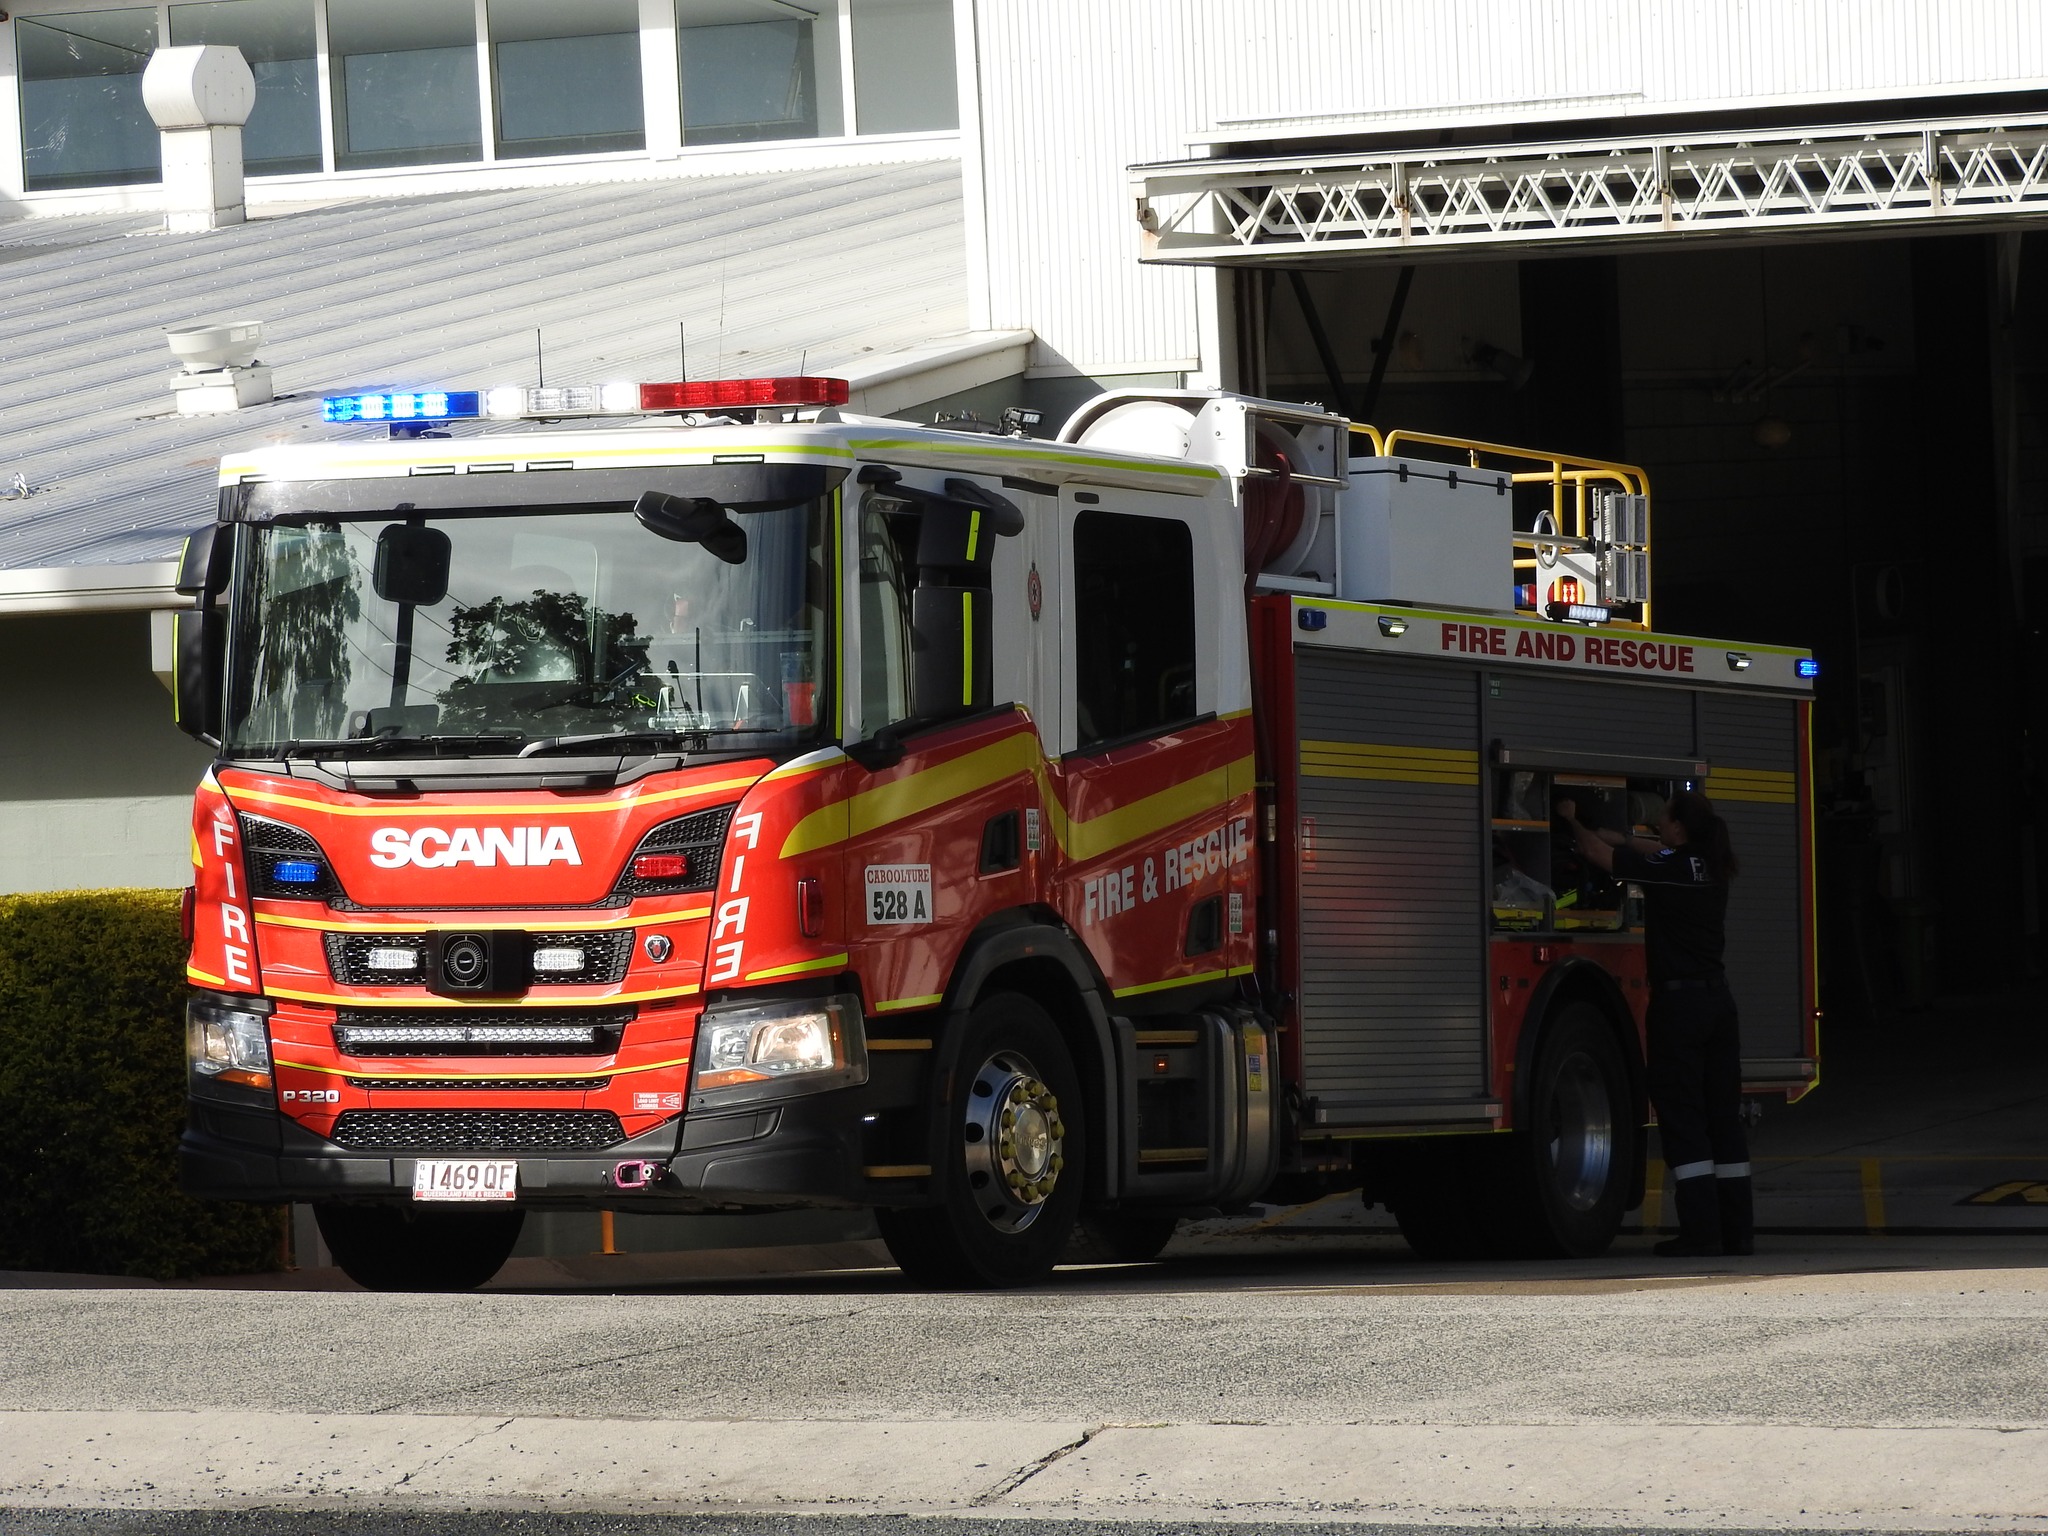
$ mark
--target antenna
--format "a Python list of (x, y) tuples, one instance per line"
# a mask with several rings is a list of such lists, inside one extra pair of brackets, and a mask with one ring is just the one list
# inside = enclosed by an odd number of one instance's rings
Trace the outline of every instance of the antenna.
[(536, 340), (536, 358), (539, 387), (545, 387), (544, 357), (542, 346), (542, 334), (541, 329), (537, 327), (535, 332)]
[(723, 346), (724, 340), (727, 262), (722, 258), (721, 264), (718, 330), (719, 351), (718, 356), (718, 376), (723, 377), (725, 373)]
[(679, 339), (679, 378), (686, 381), (688, 376), (686, 322), (679, 321), (678, 325)]
[(807, 347), (800, 354), (800, 363), (798, 372), (800, 376), (807, 375)]

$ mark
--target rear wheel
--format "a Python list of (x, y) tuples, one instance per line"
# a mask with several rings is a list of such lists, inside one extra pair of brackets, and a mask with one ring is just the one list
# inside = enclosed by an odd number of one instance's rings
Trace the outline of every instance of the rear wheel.
[(933, 1207), (877, 1211), (877, 1224), (893, 1258), (911, 1278), (930, 1284), (988, 1287), (1016, 1286), (1038, 1280), (1063, 1258), (1077, 1218), (1086, 1163), (1085, 1126), (1078, 1076), (1058, 1029), (1040, 1006), (1019, 994), (999, 993), (976, 1005), (966, 1022), (955, 1080), (966, 1085), (941, 1132), (932, 1173), (941, 1202)]
[(519, 1208), (480, 1210), (420, 1210), (409, 1206), (317, 1204), (313, 1209), (322, 1237), (340, 1268), (356, 1283), (372, 1291), (460, 1291), (473, 1289), (493, 1277), (508, 1258), (522, 1230), (525, 1212)]
[(1536, 1054), (1526, 1105), (1529, 1124), (1515, 1133), (1510, 1149), (1506, 1235), (1512, 1250), (1533, 1256), (1586, 1258), (1605, 1252), (1619, 1229), (1632, 1176), (1637, 1132), (1626, 1066), (1612, 1026), (1596, 1005), (1584, 1001), (1568, 1003), (1549, 1021)]

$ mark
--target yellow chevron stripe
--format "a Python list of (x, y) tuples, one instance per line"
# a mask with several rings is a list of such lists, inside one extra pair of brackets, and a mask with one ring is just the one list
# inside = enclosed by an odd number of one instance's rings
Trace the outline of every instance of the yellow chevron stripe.
[(1303, 740), (1300, 751), (1300, 768), (1304, 776), (1318, 778), (1361, 779), (1475, 785), (1479, 782), (1478, 753), (1472, 750)]
[(1246, 757), (1082, 822), (1068, 820), (1065, 842), (1072, 858), (1091, 859), (1223, 806), (1253, 788), (1254, 758)]
[(210, 984), (215, 987), (224, 989), (229, 985), (225, 979), (204, 971), (195, 966), (188, 963), (186, 973), (188, 980)]
[(849, 958), (847, 953), (841, 953), (749, 973), (744, 979), (749, 982), (784, 977), (844, 966)]
[(554, 1008), (600, 1008), (619, 1004), (694, 995), (701, 989), (690, 986), (599, 996), (462, 999), (440, 996), (394, 998), (309, 992), (265, 984), (264, 996), (328, 1005), (367, 1008), (441, 1008), (445, 1009), (524, 1008), (544, 1010)]
[(1120, 998), (1152, 993), (1164, 990), (1242, 976), (1251, 973), (1254, 968), (1250, 966), (1241, 966), (1223, 970), (1211, 971), (1189, 976), (1169, 979), (1114, 989), (1113, 997)]
[(520, 815), (547, 816), (629, 812), (637, 807), (748, 789), (760, 780), (758, 775), (653, 792), (626, 799), (595, 801), (554, 801), (457, 804), (443, 802), (345, 806), (276, 792), (237, 786), (228, 792), (231, 802), (249, 801), (309, 810), (344, 817), (430, 817), (443, 820), (485, 815)]
[[(474, 922), (450, 916), (436, 923), (304, 918), (258, 912), (254, 919), (258, 925), (348, 933), (427, 933), (458, 926), (463, 930), (542, 930), (573, 926), (564, 922), (550, 923), (543, 917), (521, 921)], [(699, 920), (709, 917), (713, 908), (708, 905), (666, 913), (620, 917), (574, 922), (575, 931), (630, 928)]]

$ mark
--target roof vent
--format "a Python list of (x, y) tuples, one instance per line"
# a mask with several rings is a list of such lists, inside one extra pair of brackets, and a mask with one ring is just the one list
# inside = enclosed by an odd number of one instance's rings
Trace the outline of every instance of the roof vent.
[(181, 416), (229, 413), (245, 406), (269, 402), (273, 398), (271, 369), (255, 360), (263, 338), (261, 322), (246, 320), (172, 327), (164, 331), (166, 343), (181, 366), (170, 382)]
[(143, 99), (161, 134), (167, 229), (173, 232), (205, 231), (245, 221), (242, 129), (255, 105), (254, 74), (238, 49), (217, 44), (156, 49), (143, 73)]

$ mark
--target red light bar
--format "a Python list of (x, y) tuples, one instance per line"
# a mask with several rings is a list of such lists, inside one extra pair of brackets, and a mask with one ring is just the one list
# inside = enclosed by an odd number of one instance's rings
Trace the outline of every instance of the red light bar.
[(844, 379), (809, 376), (640, 384), (638, 405), (642, 411), (702, 411), (737, 408), (845, 405), (850, 400), (850, 386)]
[(632, 871), (635, 877), (644, 880), (666, 880), (683, 878), (687, 873), (687, 856), (679, 854), (644, 854), (634, 857)]

